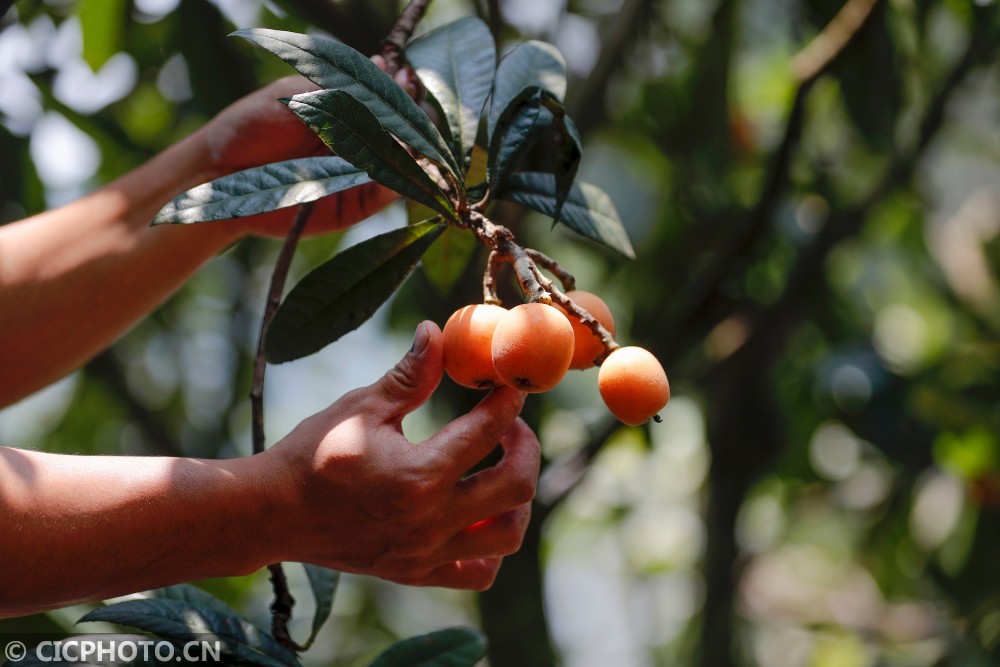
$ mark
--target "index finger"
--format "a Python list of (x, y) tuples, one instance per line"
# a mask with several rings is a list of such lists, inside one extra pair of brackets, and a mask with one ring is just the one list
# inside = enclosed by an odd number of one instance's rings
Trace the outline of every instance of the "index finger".
[(449, 423), (427, 441), (428, 445), (451, 460), (455, 477), (461, 476), (489, 454), (497, 445), (516, 419), (523, 405), (525, 394), (507, 386), (494, 389), (473, 410)]

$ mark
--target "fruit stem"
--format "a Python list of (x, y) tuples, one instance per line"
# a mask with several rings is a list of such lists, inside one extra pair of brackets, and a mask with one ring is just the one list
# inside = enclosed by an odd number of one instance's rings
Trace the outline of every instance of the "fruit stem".
[(498, 305), (503, 305), (496, 292), (496, 275), (504, 259), (496, 249), (492, 249), (487, 260), (487, 266), (483, 278), (483, 301), (485, 304)]
[(596, 318), (587, 311), (579, 306), (563, 293), (553, 286), (551, 281), (543, 276), (535, 266), (539, 280), (544, 288), (548, 289), (551, 293), (552, 301), (577, 318), (595, 334), (601, 341), (605, 350), (594, 359), (594, 366), (600, 366), (609, 355), (620, 347), (611, 334)]
[(525, 248), (525, 251), (535, 264), (547, 270), (558, 278), (563, 286), (563, 290), (567, 292), (572, 291), (576, 289), (576, 284), (575, 277), (558, 264), (555, 260), (536, 250), (529, 248)]

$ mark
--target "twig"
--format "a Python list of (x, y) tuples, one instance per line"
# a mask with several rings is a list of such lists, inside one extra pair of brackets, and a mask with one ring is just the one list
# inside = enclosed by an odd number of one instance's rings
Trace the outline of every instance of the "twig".
[(724, 282), (737, 258), (755, 245), (772, 218), (787, 184), (793, 155), (800, 139), (804, 123), (806, 98), (814, 83), (822, 76), (868, 19), (877, 0), (849, 0), (821, 32), (793, 58), (793, 67), (798, 85), (789, 110), (782, 138), (770, 161), (764, 184), (756, 203), (745, 220), (686, 291), (686, 299), (678, 308), (671, 331), (665, 338), (668, 347), (676, 349), (676, 337), (689, 328), (689, 324), (703, 312), (720, 285)]
[(296, 652), (304, 649), (291, 638), (288, 628), (288, 624), (292, 617), (292, 612), (295, 602), (289, 591), (287, 580), (280, 562), (267, 566), (270, 573), (270, 579), (275, 596), (270, 608), (272, 616), (272, 634), (280, 644)]
[(403, 66), (405, 54), (405, 47), (417, 24), (425, 12), (430, 0), (411, 0), (400, 15), (392, 29), (382, 42), (381, 54), (385, 58), (388, 73), (393, 74)]
[(501, 254), (492, 248), (488, 257), (487, 264), (483, 279), (483, 292), (484, 296), (483, 300), (485, 304), (500, 305), (502, 303), (497, 294), (496, 289), (496, 276), (499, 268), (505, 261)]
[[(292, 259), (299, 240), (314, 207), (314, 201), (300, 205), (281, 249), (273, 270), (266, 304), (259, 331), (254, 367), (254, 379), (250, 395), (252, 415), (253, 452), (257, 454), (264, 451), (265, 445), (263, 400), (266, 363), (264, 347), (267, 329), (278, 307)], [(274, 594), (274, 601), (271, 607), (272, 617), (272, 635), (284, 646), (294, 652), (300, 649), (289, 634), (288, 623), (291, 618), (294, 600), (289, 591), (281, 563), (268, 565)]]
[(575, 277), (567, 271), (553, 259), (536, 250), (526, 248), (525, 250), (528, 255), (534, 262), (554, 275), (559, 279), (563, 286), (564, 291), (569, 292), (576, 289), (576, 284)]
[(878, 0), (848, 0), (833, 18), (816, 37), (792, 59), (792, 69), (797, 80), (802, 85), (814, 80), (827, 69), (832, 62), (865, 24)]
[(538, 251), (520, 246), (508, 228), (497, 224), (484, 215), (473, 209), (468, 209), (465, 215), (465, 224), (473, 230), (479, 240), (492, 249), (483, 279), (485, 303), (499, 303), (495, 293), (495, 272), (501, 263), (508, 262), (512, 264), (522, 293), (532, 302), (558, 305), (590, 329), (603, 343), (605, 351), (595, 359), (595, 365), (600, 365), (609, 354), (619, 348), (612, 335), (599, 321), (556, 288), (553, 282), (540, 271), (540, 265), (559, 277), (568, 292), (575, 288), (575, 279), (554, 260)]
[(976, 31), (962, 56), (952, 69), (926, 110), (916, 139), (910, 148), (894, 152), (894, 159), (879, 182), (862, 201), (855, 206), (832, 217), (825, 225), (812, 244), (801, 254), (791, 270), (783, 292), (777, 300), (755, 318), (756, 326), (741, 349), (710, 371), (710, 375), (716, 375), (748, 354), (759, 355), (764, 347), (776, 348), (782, 345), (788, 330), (787, 322), (823, 269), (826, 258), (837, 243), (857, 233), (867, 218), (867, 212), (899, 185), (908, 181), (912, 176), (922, 155), (943, 124), (946, 107), (956, 89), (976, 64), (985, 61), (996, 50), (986, 17), (977, 16)]
[(260, 325), (254, 365), (253, 385), (250, 394), (252, 414), (252, 426), (253, 454), (264, 452), (265, 444), (263, 400), (266, 365), (264, 350), (266, 331), (279, 305), (287, 275), (298, 241), (313, 209), (314, 203), (309, 201), (299, 207), (277, 259), (273, 270), (266, 304)]

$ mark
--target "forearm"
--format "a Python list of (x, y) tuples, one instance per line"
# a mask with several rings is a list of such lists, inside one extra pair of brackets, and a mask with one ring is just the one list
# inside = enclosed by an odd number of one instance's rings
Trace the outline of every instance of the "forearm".
[(131, 457), (69, 456), (0, 448), (0, 572), (0, 617), (36, 612), (78, 602), (90, 601), (206, 577), (243, 575), (262, 567), (282, 553), (287, 536), (278, 534), (287, 523), (290, 501), (280, 465), (266, 455), (222, 461), (161, 457)]
[(215, 176), (207, 167), (211, 162), (200, 133), (196, 133), (129, 174), (74, 203), (0, 228), (0, 406), (9, 404), (65, 375), (87, 361), (167, 297), (204, 262), (237, 238), (232, 227), (224, 224), (189, 227), (148, 227), (157, 210), (177, 193)]

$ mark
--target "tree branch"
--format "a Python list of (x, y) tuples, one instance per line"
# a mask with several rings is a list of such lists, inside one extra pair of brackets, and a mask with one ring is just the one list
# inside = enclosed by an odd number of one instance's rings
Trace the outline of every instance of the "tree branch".
[(299, 207), (277, 259), (273, 270), (264, 312), (260, 324), (254, 366), (253, 384), (250, 395), (252, 414), (252, 437), (254, 454), (263, 452), (265, 448), (264, 417), (263, 406), (264, 382), (266, 368), (265, 349), (265, 338), (267, 329), (279, 305), (287, 275), (298, 242), (315, 204), (309, 201)]
[(787, 185), (793, 156), (800, 140), (804, 124), (806, 98), (814, 83), (825, 73), (852, 38), (865, 25), (877, 0), (848, 0), (839, 12), (819, 34), (794, 57), (792, 66), (798, 85), (790, 107), (782, 137), (770, 161), (763, 187), (753, 208), (709, 264), (684, 292), (684, 299), (678, 309), (670, 330), (665, 338), (670, 349), (676, 349), (679, 336), (690, 328), (690, 324), (703, 314), (720, 285), (724, 282), (736, 260), (756, 245), (773, 217)]
[(878, 0), (848, 0), (821, 32), (793, 57), (792, 70), (800, 85), (811, 83), (824, 72), (865, 24)]
[(956, 90), (976, 64), (987, 61), (998, 48), (991, 29), (992, 21), (981, 13), (975, 19), (974, 33), (967, 47), (944, 81), (925, 111), (916, 139), (910, 148), (896, 151), (893, 159), (879, 182), (861, 202), (852, 208), (832, 215), (810, 246), (800, 255), (790, 271), (783, 293), (774, 303), (755, 318), (756, 326), (740, 350), (719, 364), (710, 374), (714, 375), (746, 355), (760, 355), (762, 349), (773, 349), (782, 345), (789, 328), (787, 322), (802, 303), (809, 289), (815, 285), (831, 250), (841, 241), (859, 232), (866, 219), (868, 211), (900, 185), (911, 180), (919, 162), (925, 151), (942, 126), (947, 106)]
[(399, 17), (392, 29), (382, 42), (381, 54), (385, 58), (389, 73), (393, 74), (403, 66), (405, 55), (405, 47), (415, 28), (425, 12), (430, 0), (410, 0)]

